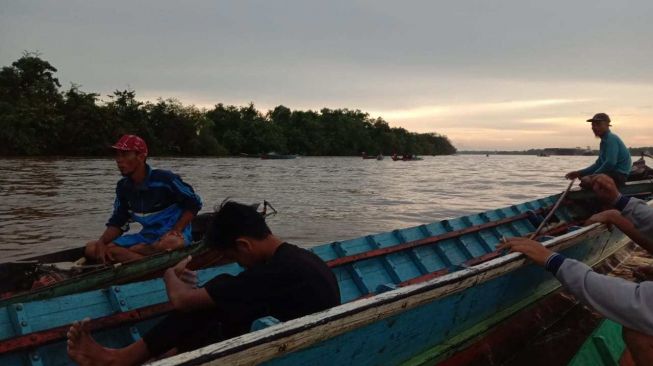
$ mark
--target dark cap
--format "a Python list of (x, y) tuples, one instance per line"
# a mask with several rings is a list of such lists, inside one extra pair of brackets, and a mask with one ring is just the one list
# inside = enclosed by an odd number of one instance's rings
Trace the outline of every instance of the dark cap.
[(587, 122), (611, 122), (610, 117), (605, 113), (596, 113), (592, 118), (587, 120)]

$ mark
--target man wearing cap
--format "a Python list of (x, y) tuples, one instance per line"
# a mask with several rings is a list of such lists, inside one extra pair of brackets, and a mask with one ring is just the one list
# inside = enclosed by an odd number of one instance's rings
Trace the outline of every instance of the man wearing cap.
[(235, 276), (227, 273), (220, 274), (199, 287), (197, 273), (186, 268), (190, 258), (184, 260), (166, 271), (163, 278), (173, 311), (135, 342), (123, 348), (106, 348), (93, 339), (88, 320), (76, 322), (69, 328), (67, 346), (68, 355), (77, 365), (139, 365), (152, 359), (185, 352), (249, 332), (253, 322), (261, 317), (270, 316), (284, 322), (340, 305), (340, 289), (333, 271), (315, 254), (307, 250), (285, 242), (272, 233), (261, 214), (250, 206), (230, 201), (223, 203), (212, 217), (204, 240), (208, 248), (239, 264), (245, 270)]
[(625, 183), (631, 168), (631, 158), (630, 153), (620, 138), (615, 134), (610, 131), (610, 119), (608, 115), (604, 113), (598, 113), (586, 122), (591, 122), (592, 130), (596, 137), (601, 138), (599, 156), (595, 163), (584, 169), (577, 171), (573, 171), (566, 174), (567, 179), (581, 178), (585, 176), (602, 173), (611, 177), (618, 186), (623, 186)]
[[(146, 162), (148, 150), (145, 140), (135, 135), (125, 135), (112, 147), (115, 151), (115, 160), (123, 178), (117, 182), (113, 213), (106, 225), (106, 229), (98, 240), (87, 243), (84, 255), (99, 262), (124, 262), (138, 259), (159, 251), (179, 248), (192, 242), (190, 223), (202, 206), (201, 200), (190, 185), (182, 181), (179, 176), (169, 171), (151, 168)], [(139, 233), (123, 235), (129, 228), (128, 221), (135, 221), (142, 225), (142, 229)]]

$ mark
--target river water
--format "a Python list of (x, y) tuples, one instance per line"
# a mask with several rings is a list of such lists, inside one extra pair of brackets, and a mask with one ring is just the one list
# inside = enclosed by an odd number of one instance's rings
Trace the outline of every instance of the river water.
[[(420, 224), (510, 205), (563, 191), (568, 183), (563, 177), (565, 172), (589, 166), (597, 157), (573, 156), (538, 157), (534, 156), (458, 155), (450, 156), (424, 157), (424, 161), (394, 162), (390, 158), (380, 161), (349, 157), (302, 157), (292, 160), (265, 160), (242, 158), (149, 158), (152, 167), (172, 170), (193, 186), (204, 202), (204, 213), (227, 197), (247, 203), (270, 201), (279, 213), (268, 220), (273, 232), (287, 241), (307, 247), (331, 241), (351, 238)], [(87, 240), (98, 239), (111, 212), (115, 193), (115, 185), (120, 176), (112, 159), (57, 158), (53, 159), (0, 159), (0, 260), (14, 259), (83, 245)]]

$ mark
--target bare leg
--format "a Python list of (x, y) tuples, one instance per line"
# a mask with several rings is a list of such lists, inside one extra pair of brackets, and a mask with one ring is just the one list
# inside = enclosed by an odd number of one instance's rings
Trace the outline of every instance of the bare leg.
[[(117, 262), (123, 263), (132, 261), (140, 259), (144, 257), (144, 255), (135, 252), (130, 249), (132, 248), (125, 248), (112, 243), (108, 245), (108, 250), (113, 259)], [(142, 245), (138, 244), (134, 246)]]
[(138, 244), (129, 248), (129, 250), (140, 255), (144, 256), (148, 256), (154, 254), (158, 252), (159, 251), (155, 249), (152, 244)]
[(101, 260), (98, 256), (96, 248), (97, 248), (98, 242), (99, 241), (91, 241), (86, 243), (85, 247), (84, 252), (85, 257), (92, 260), (97, 262), (101, 262)]
[(624, 326), (622, 334), (624, 340), (636, 365), (653, 365), (653, 337), (625, 327)]
[(184, 246), (184, 239), (174, 236), (169, 235), (164, 237), (156, 242), (150, 245), (146, 244), (138, 244), (128, 248), (132, 251), (141, 255), (146, 256), (154, 254), (159, 252), (181, 248)]
[(114, 349), (103, 347), (94, 340), (86, 328), (89, 319), (86, 319), (81, 322), (75, 322), (70, 328), (67, 334), (68, 339), (67, 344), (67, 351), (70, 358), (75, 362), (81, 366), (118, 365), (138, 365), (143, 363), (149, 359), (149, 352), (144, 342), (140, 340), (127, 347), (120, 349)]
[(183, 238), (171, 235), (169, 235), (162, 238), (156, 242), (152, 245), (155, 249), (159, 251), (172, 250), (184, 247), (184, 240)]

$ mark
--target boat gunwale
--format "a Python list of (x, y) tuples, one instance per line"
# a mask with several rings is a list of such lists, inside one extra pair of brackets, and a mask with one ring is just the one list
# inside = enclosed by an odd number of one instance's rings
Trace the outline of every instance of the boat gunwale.
[[(531, 261), (522, 253), (510, 253), (483, 263), (416, 284), (410, 285), (365, 298), (355, 300), (320, 312), (284, 322), (258, 331), (252, 332), (152, 363), (160, 366), (204, 364), (222, 357), (233, 356), (242, 351), (266, 344), (271, 341), (277, 341), (335, 321), (342, 320), (369, 310), (377, 310), (382, 306), (400, 302), (418, 295), (425, 295), (432, 291), (433, 296), (418, 299), (411, 304), (405, 303), (394, 311), (381, 317), (371, 315), (364, 321), (358, 321), (352, 326), (338, 327), (338, 332), (331, 333), (325, 338), (323, 333), (315, 340), (307, 344), (298, 346), (291, 351), (297, 351), (320, 341), (356, 328), (394, 315), (406, 309), (416, 307), (451, 294), (466, 290), (474, 285), (488, 281), (527, 265)], [(596, 223), (565, 234), (541, 243), (548, 249), (562, 250), (575, 245), (589, 237), (597, 236), (609, 230), (607, 225)], [(280, 348), (276, 355), (284, 354), (292, 350)], [(267, 357), (257, 361), (262, 362), (274, 357)]]

